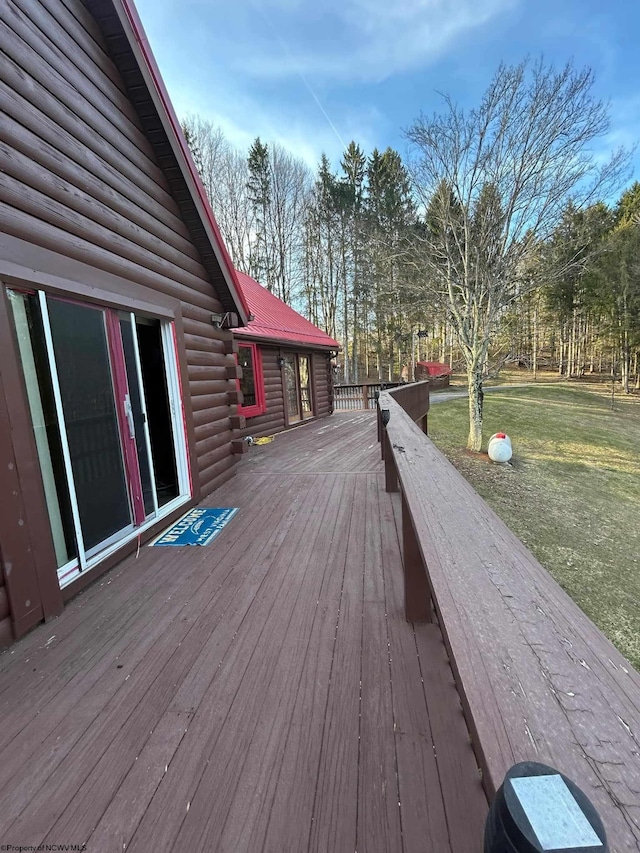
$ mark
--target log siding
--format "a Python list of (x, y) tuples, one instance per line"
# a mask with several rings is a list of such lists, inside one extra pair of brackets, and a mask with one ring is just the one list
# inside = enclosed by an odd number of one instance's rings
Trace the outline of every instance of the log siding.
[[(206, 496), (232, 476), (237, 458), (232, 452), (237, 401), (232, 332), (212, 326), (211, 315), (237, 310), (231, 275), (224, 267), (224, 250), (214, 241), (180, 154), (174, 152), (167, 125), (139, 64), (140, 58), (118, 4), (105, 0), (7, 0), (0, 8), (0, 318), (4, 332), (0, 386), (7, 412), (6, 461), (16, 482), (6, 480), (0, 523), (0, 648), (44, 618), (60, 612), (63, 600), (101, 573), (98, 568), (59, 593), (46, 510), (17, 349), (12, 332), (3, 286), (27, 286), (174, 321), (194, 500)], [(115, 557), (106, 560), (103, 569), (113, 565)]]
[[(311, 364), (311, 394), (314, 418), (326, 416), (332, 413), (331, 368), (329, 355), (324, 351), (311, 352), (302, 348), (288, 348), (265, 345), (257, 342), (261, 353), (266, 410), (262, 415), (246, 418), (246, 425), (239, 430), (239, 435), (256, 437), (272, 435), (287, 428), (287, 421), (285, 409), (285, 395), (283, 369), (278, 365), (278, 359), (289, 352), (310, 356)], [(243, 335), (238, 343), (249, 342), (248, 338)], [(300, 426), (299, 421), (291, 426)], [(306, 418), (305, 423), (312, 419)]]
[[(0, 89), (0, 108), (6, 115), (0, 123), (0, 222), (5, 233), (131, 281), (145, 301), (153, 303), (155, 292), (179, 301), (185, 319), (188, 392), (194, 399), (194, 408), (203, 408), (198, 399), (203, 392), (221, 394), (211, 415), (224, 420), (233, 413), (224, 396), (233, 386), (226, 373), (234, 358), (224, 352), (224, 341), (230, 334), (213, 328), (209, 315), (224, 311), (168, 184), (98, 26), (80, 0), (70, 0), (65, 4), (51, 0), (15, 0), (4, 5), (0, 25), (0, 47), (4, 52)], [(210, 443), (202, 448), (196, 438), (197, 472), (193, 472), (202, 495), (207, 494), (234, 465), (229, 445), (231, 436), (228, 428), (220, 434), (214, 460)]]

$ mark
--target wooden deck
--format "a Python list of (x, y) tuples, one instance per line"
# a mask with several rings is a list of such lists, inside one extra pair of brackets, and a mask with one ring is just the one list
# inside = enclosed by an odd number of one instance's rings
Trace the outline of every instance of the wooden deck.
[(0, 658), (0, 844), (87, 844), (87, 851), (177, 851), (367, 853), (480, 852), (487, 806), (438, 624), (412, 626), (404, 621), (398, 497), (385, 493), (373, 413), (343, 413), (278, 436), (272, 444), (251, 449), (235, 478), (205, 503), (241, 510), (213, 544), (204, 548), (142, 548), (68, 605), (62, 616), (33, 632)]

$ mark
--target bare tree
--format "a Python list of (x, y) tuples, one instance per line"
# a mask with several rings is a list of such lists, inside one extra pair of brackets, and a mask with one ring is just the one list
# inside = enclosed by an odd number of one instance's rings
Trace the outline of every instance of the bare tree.
[(182, 129), (191, 150), (202, 181), (209, 198), (214, 198), (217, 185), (217, 177), (223, 160), (229, 149), (228, 144), (221, 129), (199, 115), (189, 114), (182, 123)]
[(247, 188), (249, 173), (246, 156), (234, 149), (226, 139), (221, 129), (208, 120), (196, 115), (188, 115), (182, 123), (182, 128), (192, 153), (220, 229), (235, 266), (246, 273), (250, 272), (251, 239), (254, 229), (254, 218)]
[(594, 144), (609, 130), (608, 106), (593, 96), (593, 75), (589, 69), (576, 71), (570, 63), (558, 72), (542, 60), (532, 63), (528, 60), (514, 67), (500, 66), (478, 108), (466, 112), (445, 96), (443, 113), (420, 117), (406, 133), (417, 154), (412, 170), (416, 192), (427, 213), (425, 227), (417, 238), (414, 260), (422, 293), (436, 299), (443, 307), (464, 356), (468, 380), (470, 425), (468, 448), (478, 451), (482, 443), (482, 378), (491, 338), (506, 307), (518, 297), (541, 284), (529, 272), (536, 267), (528, 262), (538, 245), (552, 234), (570, 197), (578, 210), (598, 198), (598, 193), (609, 193), (622, 178), (629, 156), (619, 150), (604, 165), (594, 152)]
[(220, 170), (217, 176), (217, 184), (210, 197), (217, 221), (236, 268), (250, 275), (252, 266), (251, 251), (255, 229), (254, 214), (247, 187), (249, 173), (246, 155), (230, 147), (221, 159)]
[(293, 297), (298, 295), (303, 286), (304, 240), (304, 231), (302, 226), (310, 200), (312, 181), (311, 171), (304, 162), (287, 151), (281, 145), (273, 144), (270, 148), (270, 171), (271, 183), (269, 219), (267, 233), (271, 248), (272, 270), (274, 289), (278, 297), (289, 303)]

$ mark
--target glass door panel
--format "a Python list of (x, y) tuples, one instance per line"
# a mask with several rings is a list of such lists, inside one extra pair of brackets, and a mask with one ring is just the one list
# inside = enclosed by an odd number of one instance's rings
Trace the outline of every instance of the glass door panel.
[(301, 420), (301, 413), (298, 389), (298, 381), (297, 360), (295, 354), (287, 353), (285, 356), (285, 367), (284, 365), (285, 374), (286, 404), (289, 423), (294, 423)]
[(298, 359), (300, 383), (300, 395), (302, 414), (302, 418), (310, 418), (313, 414), (310, 381), (310, 358), (306, 355), (299, 355)]
[(76, 497), (85, 551), (88, 556), (133, 525), (116, 408), (104, 311), (56, 299), (47, 298), (50, 327)]
[(141, 383), (141, 373), (138, 366), (137, 339), (134, 334), (135, 329), (133, 315), (120, 315), (120, 326), (125, 360), (132, 420), (136, 446), (144, 506), (145, 517), (148, 517), (157, 510), (150, 452), (150, 443), (148, 439), (146, 409)]
[(176, 443), (172, 426), (172, 417), (160, 321), (136, 317), (137, 341), (140, 359), (144, 399), (146, 403), (148, 426), (158, 507), (162, 507), (180, 494), (180, 490), (176, 460)]

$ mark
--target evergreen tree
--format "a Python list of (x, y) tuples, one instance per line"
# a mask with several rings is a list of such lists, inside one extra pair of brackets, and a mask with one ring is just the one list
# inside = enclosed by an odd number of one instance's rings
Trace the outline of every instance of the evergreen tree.
[(250, 275), (265, 285), (269, 291), (273, 291), (271, 256), (270, 258), (268, 233), (271, 195), (271, 180), (268, 145), (262, 143), (258, 136), (250, 148), (247, 160), (249, 173), (247, 189), (254, 216), (255, 235), (252, 241), (250, 260)]

